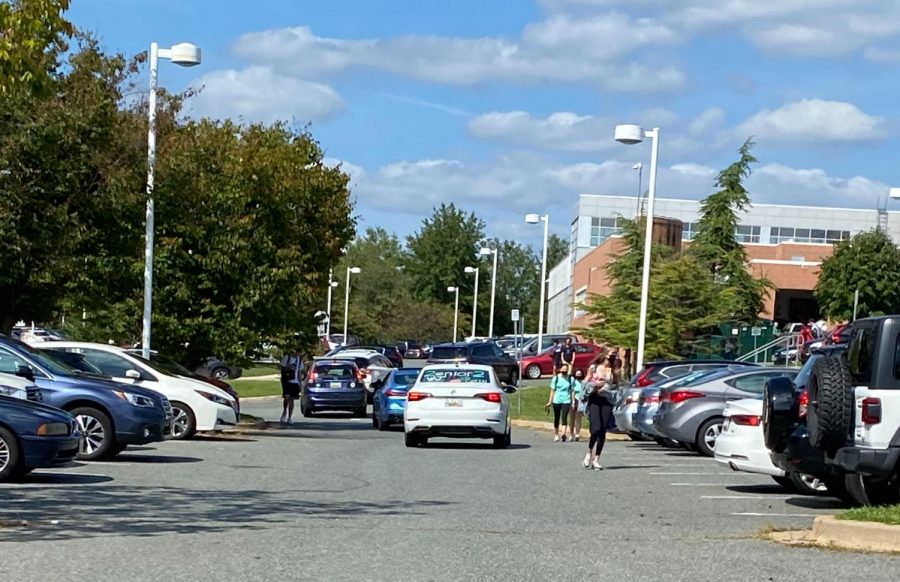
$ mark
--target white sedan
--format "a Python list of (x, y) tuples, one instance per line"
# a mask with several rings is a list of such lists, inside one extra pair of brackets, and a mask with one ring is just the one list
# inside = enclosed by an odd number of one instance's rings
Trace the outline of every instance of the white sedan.
[(427, 365), (420, 373), (415, 383), (408, 391), (404, 419), (405, 441), (407, 448), (426, 444), (429, 438), (436, 437), (493, 439), (494, 448), (507, 448), (511, 442), (511, 422), (509, 416), (509, 402), (507, 394), (515, 393), (516, 388), (500, 384), (491, 366), (468, 364)]
[(6, 396), (23, 400), (40, 400), (40, 392), (33, 382), (24, 378), (8, 373), (0, 373), (0, 395)]
[[(238, 423), (237, 403), (233, 397), (226, 392), (209, 384), (195, 380), (168, 374), (155, 367), (138, 356), (112, 345), (81, 342), (55, 341), (39, 345), (40, 349), (78, 354), (87, 364), (121, 383), (134, 384), (156, 391), (166, 396), (171, 403), (173, 411), (171, 438), (177, 440), (190, 438), (198, 431), (210, 431), (233, 427)], [(66, 362), (78, 368), (79, 362)]]
[(716, 441), (715, 460), (737, 471), (768, 475), (785, 488), (809, 495), (822, 494), (826, 492), (825, 486), (819, 479), (798, 473), (787, 473), (773, 464), (770, 457), (770, 453), (765, 444), (762, 423), (763, 401), (758, 399), (743, 399), (728, 402), (723, 414), (725, 419), (722, 430)]

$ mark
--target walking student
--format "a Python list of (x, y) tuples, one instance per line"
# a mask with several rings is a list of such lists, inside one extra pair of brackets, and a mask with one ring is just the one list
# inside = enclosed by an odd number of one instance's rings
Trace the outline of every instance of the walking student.
[(303, 369), (303, 363), (302, 358), (299, 352), (295, 350), (285, 354), (280, 363), (282, 391), (283, 391), (283, 413), (280, 419), (281, 424), (292, 424), (292, 416), (294, 409), (295, 402), (300, 396), (300, 386)]
[(589, 418), (590, 436), (588, 450), (581, 465), (586, 469), (602, 470), (602, 466), (599, 461), (606, 439), (606, 432), (612, 418), (613, 407), (612, 400), (612, 388), (611, 384), (612, 372), (608, 361), (604, 355), (598, 360), (597, 381), (592, 386), (591, 390), (586, 394), (586, 410)]
[(554, 340), (553, 343), (552, 358), (553, 356), (553, 368), (555, 372), (559, 370), (563, 364), (562, 359), (562, 347), (559, 343), (559, 340)]
[(568, 366), (570, 374), (574, 371), (575, 361), (575, 355), (576, 351), (573, 345), (571, 337), (567, 337), (561, 349), (561, 356), (562, 364)]
[(550, 397), (545, 408), (548, 409), (552, 406), (554, 417), (554, 431), (555, 433), (554, 442), (560, 441), (560, 435), (559, 431), (561, 422), (563, 426), (562, 442), (567, 442), (569, 433), (567, 425), (569, 417), (569, 413), (573, 400), (573, 381), (568, 374), (568, 368), (564, 365), (559, 368), (557, 373), (551, 381)]
[(573, 386), (573, 402), (570, 414), (570, 427), (573, 441), (578, 442), (580, 439), (580, 434), (582, 423), (582, 416), (586, 409), (586, 402), (583, 398), (583, 393), (586, 388), (587, 383), (581, 370), (576, 370), (574, 375)]

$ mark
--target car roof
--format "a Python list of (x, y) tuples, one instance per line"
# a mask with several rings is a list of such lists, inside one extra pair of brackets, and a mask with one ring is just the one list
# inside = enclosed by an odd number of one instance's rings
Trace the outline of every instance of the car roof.
[(314, 359), (314, 365), (346, 365), (351, 364), (355, 366), (355, 363), (352, 359), (348, 358), (324, 357), (326, 358), (318, 358)]
[(377, 355), (384, 355), (379, 352), (375, 350), (367, 349), (361, 349), (353, 348), (351, 349), (343, 350), (334, 354), (330, 357), (369, 357)]
[(701, 364), (720, 364), (723, 366), (745, 366), (752, 367), (758, 365), (751, 362), (746, 362), (733, 360), (713, 359), (693, 359), (689, 360), (663, 360), (648, 362), (645, 366), (663, 367), (667, 366)]
[(474, 342), (470, 343), (460, 342), (453, 343), (452, 341), (447, 343), (443, 343), (434, 345), (433, 348), (467, 348), (468, 346), (475, 345), (479, 343), (485, 343), (483, 342)]

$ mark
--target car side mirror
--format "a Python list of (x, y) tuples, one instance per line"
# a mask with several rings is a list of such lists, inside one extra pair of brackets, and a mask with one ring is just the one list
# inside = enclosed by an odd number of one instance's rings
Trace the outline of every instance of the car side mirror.
[(125, 377), (133, 380), (138, 381), (142, 379), (142, 375), (139, 371), (132, 369), (128, 369), (125, 374)]
[(16, 376), (24, 378), (34, 383), (35, 377), (34, 372), (29, 366), (21, 365), (17, 367), (15, 374)]
[(510, 394), (517, 392), (517, 388), (514, 386), (507, 384), (503, 384), (502, 383), (501, 388), (505, 393)]

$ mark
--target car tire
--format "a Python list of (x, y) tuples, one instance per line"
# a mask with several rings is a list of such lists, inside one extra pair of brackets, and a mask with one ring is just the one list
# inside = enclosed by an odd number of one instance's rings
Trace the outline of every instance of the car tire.
[(715, 442), (721, 433), (724, 420), (722, 417), (714, 417), (703, 423), (698, 430), (695, 442), (699, 453), (704, 456), (710, 457), (714, 456)]
[(631, 431), (626, 433), (629, 438), (633, 441), (642, 442), (648, 440), (642, 433)]
[(300, 409), (301, 413), (304, 418), (310, 418), (314, 415), (314, 410), (310, 407), (304, 405), (302, 398), (300, 404)]
[(845, 476), (844, 482), (849, 495), (855, 504), (863, 506), (893, 505), (900, 503), (900, 477), (878, 477), (864, 476), (853, 472)]
[(532, 364), (527, 367), (525, 371), (525, 376), (532, 380), (536, 380), (540, 379), (542, 375), (540, 366), (536, 364)]
[(506, 449), (510, 446), (511, 442), (511, 427), (508, 427), (506, 432), (502, 435), (494, 436), (493, 441), (493, 448), (498, 449)]
[(171, 432), (171, 440), (186, 440), (192, 438), (196, 433), (196, 417), (192, 409), (187, 405), (179, 401), (171, 401), (173, 417)]
[(77, 458), (85, 461), (101, 460), (116, 455), (114, 448), (116, 444), (114, 429), (111, 419), (103, 412), (97, 409), (89, 407), (79, 407), (68, 412), (75, 417), (82, 435)]
[(211, 378), (222, 381), (225, 381), (231, 379), (231, 375), (229, 369), (225, 367), (217, 367), (210, 371)]
[(676, 441), (663, 437), (654, 437), (654, 441), (659, 445), (665, 448), (670, 449), (675, 449), (680, 448), (680, 444)]
[(775, 482), (786, 490), (790, 492), (795, 492), (796, 490), (794, 483), (789, 476), (772, 476), (772, 478)]
[(810, 443), (816, 448), (832, 454), (840, 447), (844, 445), (850, 433), (853, 415), (854, 400), (852, 390), (852, 381), (847, 364), (839, 357), (821, 358), (814, 366), (808, 382), (808, 400), (807, 425)]
[(811, 475), (807, 475), (797, 472), (792, 472), (788, 475), (796, 491), (802, 495), (817, 496), (824, 495), (827, 491), (827, 487), (822, 479)]
[(421, 439), (417, 436), (413, 434), (409, 433), (405, 433), (404, 441), (406, 447), (413, 448), (419, 446), (421, 443)]
[(793, 382), (787, 377), (771, 378), (764, 387), (762, 424), (766, 448), (774, 452), (780, 453), (784, 451), (787, 446), (790, 435), (791, 428), (796, 421), (799, 413), (798, 400), (795, 395)]
[(391, 425), (387, 422), (379, 420), (378, 426), (378, 430), (384, 432), (389, 430)]
[(827, 476), (822, 478), (827, 490), (827, 495), (834, 497), (849, 505), (855, 505), (856, 503), (848, 490), (845, 482), (845, 478), (843, 475), (837, 476)]
[(377, 415), (377, 413), (373, 408), (372, 419), (372, 424), (373, 428), (378, 429), (380, 428), (380, 422)]
[(15, 477), (19, 476), (22, 472), (22, 455), (17, 438), (12, 432), (4, 428), (0, 427), (0, 483), (5, 482)]

